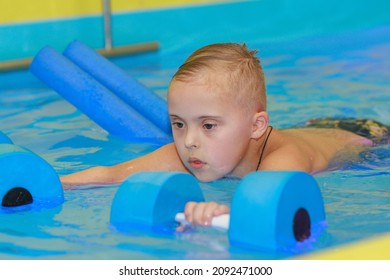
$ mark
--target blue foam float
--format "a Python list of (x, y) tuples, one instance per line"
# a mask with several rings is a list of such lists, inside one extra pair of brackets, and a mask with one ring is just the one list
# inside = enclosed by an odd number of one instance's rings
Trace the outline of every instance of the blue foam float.
[[(324, 204), (320, 190), (314, 178), (308, 173), (296, 171), (262, 171), (248, 174), (240, 183), (236, 190), (232, 201), (231, 208), (229, 238), (232, 244), (236, 246), (257, 249), (269, 249), (276, 250), (294, 247), (298, 242), (306, 240), (310, 236), (314, 226), (325, 221), (325, 213)], [(243, 217), (253, 217), (249, 219), (243, 219)]]
[[(325, 220), (324, 204), (318, 185), (312, 176), (304, 172), (292, 171), (263, 171), (250, 173), (241, 180), (235, 191), (231, 207), (231, 214), (213, 218), (212, 224), (227, 229), (230, 243), (234, 246), (260, 250), (276, 250), (292, 248), (309, 238), (314, 227)], [(172, 231), (175, 227), (177, 222), (181, 222), (185, 205), (189, 201), (204, 201), (200, 187), (196, 179), (192, 175), (185, 173), (155, 172), (142, 172), (130, 176), (122, 183), (113, 200), (111, 211), (110, 223), (120, 231), (127, 231), (142, 227), (148, 229), (162, 231)]]
[(74, 41), (68, 45), (63, 54), (82, 69), (115, 94), (134, 109), (164, 132), (169, 135), (171, 134), (171, 126), (168, 113), (167, 103), (152, 91), (127, 74), (120, 68), (105, 58), (89, 47), (79, 41)]
[(154, 230), (162, 232), (170, 232), (175, 230), (175, 226), (172, 222), (175, 218), (176, 213), (184, 211), (185, 202), (192, 201), (200, 202), (205, 200), (196, 179), (188, 174), (177, 172), (140, 172), (130, 176), (122, 183), (115, 196), (111, 207), (110, 220), (111, 224), (120, 230), (125, 230), (131, 228), (137, 228)]
[(11, 212), (24, 207), (39, 209), (44, 208), (51, 208), (61, 204), (64, 200), (62, 185), (58, 176), (50, 164), (40, 157), (29, 150), (13, 144), (1, 143), (0, 148), (0, 198), (2, 202), (0, 212)]
[[(141, 142), (150, 142), (158, 144), (165, 144), (172, 141), (172, 136), (166, 133), (143, 115), (132, 107), (114, 93), (98, 81), (89, 73), (85, 71), (69, 59), (56, 51), (50, 47), (45, 47), (39, 51), (33, 60), (30, 66), (30, 71), (81, 111), (93, 120), (104, 129), (110, 133), (130, 141)], [(148, 93), (144, 92), (140, 98), (147, 101), (150, 100)], [(97, 63), (93, 66), (100, 67), (106, 67)], [(149, 105), (152, 109), (154, 104), (151, 100)], [(134, 96), (140, 92), (133, 92)], [(126, 78), (122, 77), (121, 82)]]

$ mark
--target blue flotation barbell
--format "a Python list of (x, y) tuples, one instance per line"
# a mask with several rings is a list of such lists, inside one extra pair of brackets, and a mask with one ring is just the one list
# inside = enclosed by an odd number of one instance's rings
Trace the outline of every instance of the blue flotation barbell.
[(58, 176), (52, 166), (39, 156), (24, 148), (13, 144), (11, 140), (4, 134), (0, 132), (0, 197), (1, 203), (0, 212), (5, 212), (9, 211), (10, 207), (14, 208), (19, 206), (30, 205), (35, 208), (49, 208), (54, 207), (62, 203), (64, 199), (62, 186)]
[[(276, 250), (295, 246), (309, 237), (313, 226), (325, 221), (324, 205), (321, 193), (316, 182), (312, 176), (304, 172), (292, 171), (264, 171), (250, 173), (241, 180), (235, 192), (231, 205), (230, 215), (214, 218), (212, 224), (228, 229), (229, 242), (234, 246), (263, 250), (268, 249)], [(136, 228), (161, 231), (174, 231), (178, 221), (182, 220), (185, 204), (190, 201), (203, 202), (204, 198), (197, 180), (191, 174), (172, 172), (141, 172), (129, 176), (122, 184), (116, 194), (112, 203), (110, 221), (112, 225), (120, 231), (126, 231)]]

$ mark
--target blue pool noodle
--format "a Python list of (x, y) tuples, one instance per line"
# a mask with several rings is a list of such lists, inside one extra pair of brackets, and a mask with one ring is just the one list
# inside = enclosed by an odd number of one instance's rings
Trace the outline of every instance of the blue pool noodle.
[(63, 54), (81, 68), (114, 93), (147, 119), (153, 123), (163, 131), (169, 135), (171, 134), (171, 128), (166, 101), (125, 73), (124, 71), (89, 47), (78, 41), (74, 41), (68, 45)]
[(102, 85), (91, 76), (61, 54), (49, 47), (45, 47), (35, 56), (30, 66), (30, 71), (81, 111), (110, 133), (131, 141), (147, 141), (161, 144), (165, 144), (172, 141), (171, 136), (166, 134), (143, 116), (132, 108), (108, 89)]

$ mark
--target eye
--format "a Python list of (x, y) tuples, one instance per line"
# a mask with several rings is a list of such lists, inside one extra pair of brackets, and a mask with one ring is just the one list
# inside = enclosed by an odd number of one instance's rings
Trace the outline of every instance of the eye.
[(203, 123), (203, 128), (207, 130), (210, 130), (216, 127), (218, 125), (211, 123), (205, 123), (204, 125)]
[(176, 128), (180, 129), (184, 127), (184, 123), (182, 122), (174, 121), (176, 122), (172, 122), (172, 126), (176, 127)]

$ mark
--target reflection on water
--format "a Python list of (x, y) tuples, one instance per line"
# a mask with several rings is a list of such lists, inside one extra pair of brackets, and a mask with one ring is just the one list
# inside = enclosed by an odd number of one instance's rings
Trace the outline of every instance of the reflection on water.
[[(250, 47), (259, 49), (267, 81), (268, 105), (272, 125), (282, 128), (289, 127), (311, 118), (322, 117), (358, 117), (371, 118), (390, 125), (389, 103), (390, 79), (390, 45), (385, 36), (376, 30), (376, 37), (359, 38), (360, 45), (334, 40), (330, 37), (304, 39), (291, 45), (272, 46), (248, 42)], [(170, 236), (160, 236), (152, 234), (120, 234), (109, 225), (110, 206), (117, 187), (95, 187), (65, 191), (65, 204), (49, 212), (19, 213), (0, 217), (0, 258), (12, 258), (119, 259), (275, 259), (289, 257), (292, 252), (256, 252), (230, 247), (226, 233), (213, 229), (197, 229), (190, 233)], [(96, 165), (110, 165), (148, 153), (157, 147), (142, 143), (129, 143), (109, 135), (52, 91), (42, 85), (34, 83), (23, 88), (5, 89), (0, 92), (0, 129), (9, 135), (15, 143), (30, 149), (49, 161), (60, 174), (65, 174)], [(325, 202), (327, 228), (313, 245), (299, 250), (318, 250), (390, 231), (390, 149), (389, 144), (368, 149), (360, 154), (356, 161), (345, 164), (342, 169), (316, 174)], [(130, 63), (122, 66), (132, 76), (164, 97), (170, 79), (175, 70), (172, 64), (179, 65), (192, 50), (181, 50), (181, 54), (168, 54), (163, 57), (153, 54), (142, 57), (142, 63), (132, 64), (132, 58), (126, 58)], [(206, 199), (229, 203), (238, 180), (229, 179), (202, 185)], [(145, 63), (153, 67), (144, 67)]]

